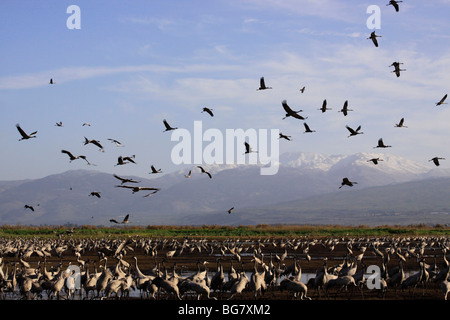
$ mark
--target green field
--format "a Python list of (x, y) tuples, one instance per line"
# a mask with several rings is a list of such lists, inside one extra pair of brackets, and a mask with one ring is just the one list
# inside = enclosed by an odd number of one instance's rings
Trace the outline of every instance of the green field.
[(17, 236), (49, 236), (95, 237), (110, 236), (120, 236), (171, 237), (254, 237), (262, 236), (279, 237), (313, 236), (317, 237), (348, 236), (399, 236), (414, 235), (418, 236), (431, 235), (450, 235), (450, 228), (438, 225), (432, 227), (423, 225), (397, 226), (379, 226), (375, 227), (361, 226), (345, 226), (329, 225), (325, 226), (299, 225), (268, 225), (246, 226), (224, 226), (214, 225), (192, 226), (168, 226), (164, 225), (158, 226), (154, 225), (148, 226), (128, 226), (114, 227), (78, 226), (74, 227), (62, 226), (11, 226), (5, 225), (0, 227), (0, 237)]

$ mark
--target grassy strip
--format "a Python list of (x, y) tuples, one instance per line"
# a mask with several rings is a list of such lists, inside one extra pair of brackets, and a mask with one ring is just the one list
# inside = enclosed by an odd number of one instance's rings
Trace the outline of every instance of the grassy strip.
[(439, 225), (432, 227), (422, 225), (400, 226), (379, 226), (375, 227), (361, 226), (339, 226), (335, 225), (325, 226), (295, 225), (268, 225), (246, 226), (222, 226), (214, 225), (192, 226), (126, 226), (116, 227), (76, 226), (72, 228), (67, 226), (9, 226), (5, 225), (0, 227), (0, 236), (48, 236), (48, 237), (69, 235), (83, 237), (122, 236), (128, 235), (132, 236), (179, 237), (183, 237), (187, 236), (194, 237), (253, 237), (264, 236), (281, 237), (316, 236), (330, 237), (361, 236), (400, 236), (413, 235), (417, 236), (432, 235), (437, 236), (450, 235), (450, 228)]

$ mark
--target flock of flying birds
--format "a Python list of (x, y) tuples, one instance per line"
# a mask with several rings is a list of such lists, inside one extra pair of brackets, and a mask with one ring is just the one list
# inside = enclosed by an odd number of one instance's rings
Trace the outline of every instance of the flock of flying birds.
[[(117, 187), (131, 190), (133, 194), (142, 191), (153, 191), (143, 197), (148, 197), (154, 194), (160, 190), (159, 188), (130, 185), (141, 182), (133, 179), (125, 178), (114, 174), (115, 178), (121, 181), (121, 184), (116, 186)], [(294, 111), (288, 104), (285, 99), (281, 103), (286, 115), (281, 119), (292, 118), (303, 120), (308, 119), (300, 114), (303, 110)], [(26, 140), (37, 137), (37, 130), (28, 134), (17, 123), (16, 127), (19, 132), (21, 137), (19, 141)], [(70, 151), (62, 149), (61, 153), (66, 154), (69, 158), (69, 162), (79, 159), (83, 159), (89, 165), (94, 165), (87, 160), (86, 155), (74, 155)], [(135, 154), (131, 156), (118, 156), (116, 167), (130, 163), (134, 163)], [(84, 145), (92, 144), (99, 148), (100, 152), (105, 150), (99, 140), (84, 138)], [(354, 129), (347, 125), (346, 128), (349, 132), (349, 137), (355, 136), (359, 134), (364, 134), (361, 130), (361, 125)], [(400, 72), (407, 69), (400, 69), (401, 62), (393, 62), (389, 67), (394, 67), (393, 72), (400, 78)], [(377, 38), (383, 37), (373, 31), (367, 39), (371, 39), (375, 47), (379, 46)], [(348, 108), (348, 100), (346, 100), (339, 111), (346, 117), (349, 111), (354, 111)], [(352, 187), (356, 182), (344, 177), (339, 188), (346, 186)], [(266, 86), (264, 77), (261, 76), (258, 91), (272, 89), (272, 87)], [(178, 129), (178, 127), (172, 127), (165, 118), (163, 124), (166, 132)], [(127, 214), (124, 219), (120, 222), (115, 219), (110, 219), (110, 223), (125, 224), (129, 222), (129, 214)], [(397, 13), (399, 11), (399, 4), (401, 1), (390, 0), (387, 6), (392, 5)], [(392, 146), (384, 144), (383, 139), (379, 138), (377, 145), (372, 148), (388, 148)], [(213, 109), (204, 106), (201, 112), (209, 114), (209, 116), (214, 117)], [(327, 101), (325, 98), (320, 109), (322, 113), (332, 109), (327, 107)], [(247, 142), (244, 142), (245, 151), (244, 154), (255, 152)], [(201, 166), (197, 166), (201, 173), (206, 175), (212, 180), (212, 175)], [(446, 104), (447, 94), (445, 94), (439, 101), (435, 103), (438, 106)], [(430, 160), (437, 166), (441, 165), (439, 161), (445, 159), (441, 157), (435, 157)], [(306, 122), (304, 122), (305, 133), (312, 133), (316, 131), (310, 128)], [(150, 174), (162, 173), (162, 169), (157, 169), (152, 165)], [(280, 132), (279, 139), (291, 140), (291, 136), (286, 135)], [(399, 127), (408, 128), (404, 124), (404, 117), (394, 127)], [(367, 161), (377, 165), (379, 161), (384, 161), (379, 158), (374, 158)], [(118, 140), (107, 138), (118, 147), (123, 146)], [(89, 196), (101, 197), (100, 192), (92, 191)], [(35, 210), (33, 206), (26, 204), (25, 209)], [(192, 168), (185, 176), (185, 178), (190, 178), (192, 173)], [(234, 206), (225, 212), (229, 214), (234, 210)], [(62, 121), (54, 124), (59, 127), (63, 126)], [(305, 92), (305, 85), (300, 90), (301, 94)], [(90, 123), (83, 123), (82, 126), (90, 126)], [(51, 78), (49, 84), (56, 84)]]

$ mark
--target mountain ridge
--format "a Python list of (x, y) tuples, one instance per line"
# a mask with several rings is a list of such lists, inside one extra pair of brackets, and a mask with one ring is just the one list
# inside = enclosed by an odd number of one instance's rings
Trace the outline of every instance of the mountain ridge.
[[(210, 219), (209, 215), (213, 216), (234, 207), (254, 213), (254, 217), (249, 216), (244, 222), (255, 224), (271, 221), (268, 217), (270, 213), (260, 209), (269, 206), (274, 212), (278, 206), (281, 217), (276, 222), (280, 224), (285, 216), (287, 221), (296, 208), (285, 209), (287, 204), (297, 201), (304, 201), (340, 191), (341, 196), (349, 190), (338, 189), (344, 176), (357, 183), (352, 190), (359, 190), (380, 186), (394, 186), (401, 183), (450, 177), (448, 169), (423, 165), (394, 155), (378, 153), (359, 153), (351, 155), (338, 155), (330, 156), (308, 153), (290, 154), (280, 156), (281, 165), (277, 174), (272, 176), (260, 175), (259, 166), (253, 165), (229, 166), (202, 166), (212, 172), (212, 180), (195, 166), (192, 166), (191, 178), (184, 178), (189, 169), (183, 169), (162, 175), (151, 175), (147, 178), (122, 175), (142, 182), (133, 185), (155, 187), (161, 189), (157, 193), (148, 197), (143, 197), (149, 193), (142, 191), (134, 193), (130, 190), (116, 187), (122, 183), (111, 174), (95, 170), (70, 170), (37, 179), (5, 182), (0, 182), (0, 224), (63, 224), (68, 223), (109, 225), (109, 218), (119, 218), (131, 213), (131, 224), (185, 224), (198, 223), (196, 216), (203, 216), (203, 223), (214, 223), (215, 219)], [(37, 206), (35, 213), (23, 208), (25, 204)], [(374, 157), (384, 159), (376, 165), (369, 160)], [(93, 191), (100, 191), (101, 199), (89, 195)], [(320, 201), (314, 205), (319, 208)], [(308, 220), (299, 220), (307, 224)]]

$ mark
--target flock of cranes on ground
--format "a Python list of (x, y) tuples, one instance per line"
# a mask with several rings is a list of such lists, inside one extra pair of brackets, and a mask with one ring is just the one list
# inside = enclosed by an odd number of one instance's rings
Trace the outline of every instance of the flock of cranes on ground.
[[(125, 298), (146, 299), (176, 299), (180, 300), (199, 299), (227, 300), (234, 299), (265, 299), (269, 298), (313, 300), (328, 299), (384, 299), (388, 295), (393, 295), (401, 299), (424, 299), (426, 295), (432, 294), (446, 300), (450, 291), (448, 254), (450, 247), (449, 236), (353, 237), (333, 237), (329, 238), (301, 237), (250, 239), (160, 238), (138, 236), (93, 238), (82, 238), (67, 235), (57, 238), (0, 238), (0, 299), (121, 299)], [(368, 268), (378, 267), (378, 284), (373, 287), (373, 274)]]

